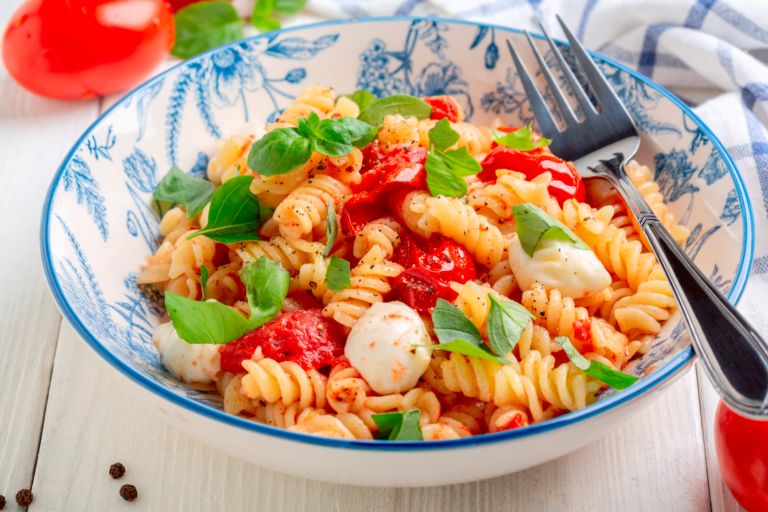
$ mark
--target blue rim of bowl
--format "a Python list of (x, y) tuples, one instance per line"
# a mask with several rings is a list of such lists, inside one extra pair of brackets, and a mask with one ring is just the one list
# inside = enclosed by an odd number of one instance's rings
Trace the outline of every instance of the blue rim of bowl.
[[(515, 440), (561, 428), (625, 404), (659, 385), (691, 363), (695, 355), (692, 346), (688, 346), (664, 365), (634, 385), (586, 408), (541, 423), (510, 431), (460, 439), (428, 442), (379, 442), (323, 438), (262, 425), (207, 406), (175, 393), (117, 358), (96, 339), (71, 308), (61, 289), (54, 270), (48, 242), (53, 196), (65, 167), (92, 131), (116, 108), (142, 90), (180, 68), (229, 47), (240, 44), (242, 40), (208, 51), (178, 64), (137, 87), (100, 116), (86, 131), (69, 152), (53, 179), (46, 196), (41, 223), (41, 251), (45, 275), (54, 298), (62, 313), (80, 336), (96, 353), (122, 374), (140, 386), (190, 411), (235, 427), (287, 440), (343, 449), (388, 451), (437, 450), (469, 447)], [(744, 239), (738, 272), (727, 299), (734, 304), (739, 301), (750, 273), (754, 251), (754, 224), (751, 204), (737, 167), (721, 143), (711, 131), (684, 103), (668, 91), (648, 78), (605, 56), (590, 51), (593, 57), (618, 68), (658, 91), (697, 123), (723, 158), (734, 182), (744, 215)], [(490, 27), (500, 31), (522, 35), (523, 31), (506, 27), (444, 18), (404, 17), (372, 17), (344, 19), (299, 26), (259, 35), (245, 40), (249, 41), (278, 34), (327, 26), (377, 22), (402, 22), (420, 20), (434, 20), (442, 23)], [(530, 34), (535, 38), (544, 39), (542, 35)], [(569, 46), (566, 42), (556, 41), (560, 45)]]

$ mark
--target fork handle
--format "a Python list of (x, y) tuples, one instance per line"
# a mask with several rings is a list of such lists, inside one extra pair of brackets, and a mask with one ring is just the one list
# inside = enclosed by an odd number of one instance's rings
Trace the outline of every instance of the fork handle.
[[(629, 208), (633, 211), (667, 278), (691, 336), (694, 349), (701, 359), (710, 378), (727, 404), (738, 413), (756, 419), (768, 420), (768, 345), (749, 323), (698, 268), (672, 237), (654, 213), (624, 170), (624, 162), (620, 162), (619, 169), (613, 169), (612, 175), (606, 176), (624, 198)], [(616, 165), (618, 158), (611, 161), (603, 161), (602, 165)]]

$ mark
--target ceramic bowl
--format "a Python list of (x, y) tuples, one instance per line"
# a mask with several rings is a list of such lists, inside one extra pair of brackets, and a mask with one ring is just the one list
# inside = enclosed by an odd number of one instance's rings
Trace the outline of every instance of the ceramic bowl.
[[(115, 376), (147, 407), (173, 426), (223, 452), (270, 469), (319, 480), (370, 486), (423, 486), (449, 484), (488, 478), (534, 466), (582, 447), (620, 425), (661, 395), (662, 391), (691, 367), (694, 355), (679, 313), (669, 320), (651, 352), (630, 364), (629, 371), (644, 378), (624, 392), (601, 395), (597, 404), (550, 421), (507, 432), (458, 440), (427, 443), (346, 441), (307, 436), (262, 425), (223, 413), (221, 399), (178, 383), (163, 369), (150, 337), (163, 315), (162, 302), (136, 288), (134, 281), (147, 255), (159, 247), (159, 218), (151, 202), (152, 191), (172, 165), (201, 178), (217, 139), (247, 121), (270, 122), (310, 84), (332, 85), (339, 94), (364, 88), (379, 96), (400, 93), (422, 96), (450, 93), (461, 102), (470, 122), (488, 125), (495, 116), (512, 125), (527, 124), (533, 117), (505, 46), (506, 38), (518, 46), (530, 70), (538, 69), (520, 31), (442, 19), (387, 18), (338, 21), (274, 32), (215, 49), (178, 65), (129, 93), (89, 128), (67, 156), (51, 184), (42, 215), (41, 250), (49, 286), (64, 316)], [(684, 104), (653, 82), (609, 59), (593, 55), (634, 118), (643, 136), (637, 160), (650, 166), (672, 211), (692, 232), (685, 249), (703, 271), (734, 302), (739, 299), (749, 272), (754, 242), (752, 212), (738, 170), (715, 136)]]

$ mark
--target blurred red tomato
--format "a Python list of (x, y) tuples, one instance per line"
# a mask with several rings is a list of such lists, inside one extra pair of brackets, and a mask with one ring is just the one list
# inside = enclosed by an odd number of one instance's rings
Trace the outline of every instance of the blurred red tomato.
[(29, 0), (18, 9), (9, 22), (3, 37), (3, 61), (10, 74), (25, 88), (39, 95), (60, 99), (76, 99), (102, 95), (125, 89), (138, 83), (157, 67), (169, 54), (174, 42), (174, 23), (170, 8), (163, 0)]
[(721, 401), (716, 412), (715, 421), (715, 446), (718, 460), (724, 480), (739, 504), (749, 512), (768, 512), (768, 421), (758, 421), (747, 419), (734, 413)]

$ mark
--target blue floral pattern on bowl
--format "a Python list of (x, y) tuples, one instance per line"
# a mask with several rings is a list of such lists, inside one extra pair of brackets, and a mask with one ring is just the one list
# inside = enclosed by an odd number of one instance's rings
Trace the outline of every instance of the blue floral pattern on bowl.
[[(380, 97), (392, 94), (434, 95), (451, 94), (458, 98), (472, 122), (488, 125), (497, 115), (510, 125), (526, 124), (533, 119), (520, 83), (506, 55), (499, 55), (496, 40), (510, 38), (523, 50), (524, 36), (508, 29), (435, 19), (387, 19), (367, 22), (323, 24), (278, 32), (232, 44), (193, 58), (142, 85), (110, 110), (86, 132), (62, 165), (51, 186), (43, 215), (41, 246), (47, 278), (61, 308), (86, 341), (112, 364), (147, 387), (170, 390), (189, 402), (221, 410), (221, 399), (178, 383), (163, 368), (150, 338), (154, 327), (164, 319), (162, 296), (150, 287), (141, 290), (133, 283), (146, 255), (156, 251), (160, 240), (158, 211), (151, 198), (154, 187), (173, 164), (196, 177), (203, 177), (217, 139), (247, 121), (272, 122), (309, 84), (329, 84), (342, 94), (364, 87)], [(613, 87), (627, 105), (643, 135), (638, 161), (651, 167), (672, 211), (692, 232), (685, 249), (716, 285), (734, 301), (740, 295), (747, 277), (752, 254), (752, 215), (744, 189), (733, 163), (705, 126), (684, 106), (659, 87), (611, 61), (597, 59)], [(639, 376), (651, 371), (637, 386), (655, 386), (692, 359), (692, 352), (678, 313), (668, 322), (651, 352), (631, 363), (630, 371)], [(522, 53), (529, 69), (536, 69), (531, 53)], [(370, 31), (371, 23), (385, 24), (385, 30)], [(621, 400), (621, 393), (604, 401)]]

